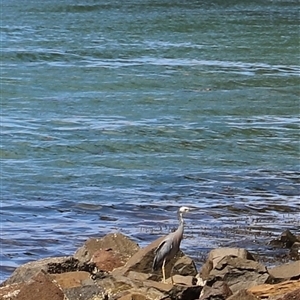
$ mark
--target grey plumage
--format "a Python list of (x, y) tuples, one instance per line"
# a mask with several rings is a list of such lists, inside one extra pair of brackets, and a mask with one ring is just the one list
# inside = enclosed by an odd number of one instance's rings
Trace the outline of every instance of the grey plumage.
[(164, 268), (165, 264), (169, 261), (176, 255), (180, 248), (180, 244), (183, 237), (184, 228), (184, 224), (183, 220), (182, 215), (190, 210), (188, 207), (182, 207), (178, 210), (179, 224), (179, 225), (176, 231), (171, 233), (164, 238), (155, 251), (155, 256), (153, 262), (152, 269), (155, 271), (162, 267), (163, 279), (165, 283), (165, 272)]

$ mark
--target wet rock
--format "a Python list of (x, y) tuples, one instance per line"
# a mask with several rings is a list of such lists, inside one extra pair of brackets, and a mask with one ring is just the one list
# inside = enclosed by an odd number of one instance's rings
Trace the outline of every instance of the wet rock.
[(111, 251), (117, 256), (119, 256), (123, 261), (123, 266), (127, 261), (127, 260), (139, 250), (139, 246), (127, 237), (122, 234), (118, 233), (114, 233), (112, 234), (108, 234), (102, 238), (98, 239), (92, 238), (86, 241), (84, 245), (75, 252), (74, 257), (75, 258), (82, 262), (87, 262), (91, 260), (96, 251), (102, 250)]
[(210, 273), (210, 275), (206, 285), (209, 285), (210, 281), (215, 280), (215, 276), (219, 280), (225, 281), (228, 285), (232, 291), (234, 293), (239, 290), (247, 288), (264, 283), (268, 280), (269, 276), (266, 267), (259, 263), (252, 260), (249, 260), (238, 257), (227, 256), (222, 259), (218, 263), (215, 267)]
[(300, 242), (295, 242), (292, 246), (290, 250), (290, 251), (289, 255), (291, 260), (300, 260)]
[(274, 267), (268, 270), (269, 273), (272, 277), (275, 282), (278, 282), (288, 280), (293, 280), (300, 279), (300, 260), (295, 262), (289, 263)]
[(291, 248), (295, 242), (300, 242), (299, 237), (298, 237), (293, 234), (288, 230), (285, 230), (278, 239), (271, 240), (269, 244), (275, 247), (284, 248)]
[(250, 287), (247, 291), (256, 297), (260, 299), (277, 299), (288, 294), (297, 290), (299, 290), (300, 284), (300, 280), (295, 280), (297, 281), (287, 281), (275, 284), (266, 284)]
[(238, 257), (244, 259), (251, 260), (255, 260), (252, 255), (252, 254), (247, 251), (246, 249), (241, 248), (237, 248), (221, 247), (223, 248), (219, 248), (211, 250), (205, 263), (202, 267), (200, 271), (200, 276), (203, 280), (207, 280), (209, 276), (210, 272), (218, 263), (218, 262), (226, 256)]
[(0, 285), (4, 286), (9, 284), (27, 282), (33, 277), (35, 276), (42, 271), (48, 272), (49, 264), (56, 263), (60, 264), (70, 259), (72, 259), (72, 257), (68, 256), (70, 257), (55, 257), (42, 259), (37, 261), (29, 262), (17, 268), (9, 278)]
[(216, 281), (210, 281), (203, 289), (201, 293), (200, 300), (224, 300), (228, 298), (228, 297), (232, 295), (232, 292), (226, 282), (218, 280), (214, 280)]

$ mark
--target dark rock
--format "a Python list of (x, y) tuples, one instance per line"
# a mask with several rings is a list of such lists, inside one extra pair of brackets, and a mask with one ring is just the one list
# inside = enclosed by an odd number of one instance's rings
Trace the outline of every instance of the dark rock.
[(94, 263), (90, 263), (82, 262), (72, 257), (70, 258), (65, 260), (61, 262), (52, 262), (48, 263), (48, 267), (47, 272), (50, 274), (59, 274), (67, 272), (79, 271), (83, 271), (88, 272), (92, 274), (96, 271), (96, 264)]
[(264, 283), (268, 280), (269, 276), (266, 267), (257, 262), (250, 260), (244, 259), (237, 257), (226, 256), (220, 261), (210, 273), (210, 276), (206, 284), (209, 285), (209, 281), (216, 280), (213, 278), (217, 277), (219, 281), (220, 280), (226, 282), (232, 291), (234, 293), (239, 290), (247, 288)]
[(290, 251), (289, 255), (291, 260), (300, 260), (300, 242), (295, 242), (292, 246), (290, 250)]
[(285, 248), (291, 248), (295, 242), (299, 242), (297, 237), (288, 230), (285, 230), (281, 235), (279, 239), (275, 239), (269, 242), (271, 243), (268, 243), (274, 247)]
[(295, 280), (300, 279), (300, 260), (295, 262), (285, 264), (268, 269), (269, 274), (272, 276), (272, 280), (275, 280), (273, 281), (278, 282), (288, 280)]
[(92, 238), (86, 241), (84, 245), (78, 249), (74, 255), (74, 259), (75, 258), (82, 262), (89, 262), (95, 253), (95, 252), (101, 250), (112, 251), (116, 254), (118, 254), (122, 257), (123, 261), (123, 266), (127, 261), (127, 260), (139, 250), (139, 246), (128, 238), (122, 234), (118, 233), (108, 234), (102, 238), (98, 239)]
[(224, 300), (228, 298), (228, 297), (232, 295), (232, 291), (224, 281), (215, 280), (215, 281), (209, 283), (209, 285), (205, 285), (201, 293), (200, 300)]
[(179, 299), (184, 300), (192, 300), (199, 299), (201, 290), (202, 290), (202, 287), (194, 285), (192, 286), (188, 286), (182, 285), (184, 286), (179, 285), (175, 285), (174, 288), (174, 293), (170, 295), (171, 300), (175, 300)]

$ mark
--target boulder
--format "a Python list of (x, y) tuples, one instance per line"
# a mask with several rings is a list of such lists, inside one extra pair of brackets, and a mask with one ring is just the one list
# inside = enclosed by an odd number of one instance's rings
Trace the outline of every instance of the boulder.
[(268, 280), (269, 276), (266, 267), (256, 261), (245, 259), (239, 257), (225, 256), (215, 267), (210, 273), (209, 279), (207, 281), (206, 285), (209, 285), (209, 282), (216, 279), (226, 282), (232, 291), (234, 293), (239, 290), (247, 288), (264, 283)]
[(110, 251), (121, 254), (123, 258), (127, 260), (135, 253), (139, 250), (139, 246), (134, 242), (124, 235), (120, 233), (110, 233), (101, 238), (91, 238), (86, 241), (82, 247), (81, 247), (75, 252), (74, 257), (80, 261), (87, 262), (92, 258), (96, 251), (101, 250)]
[(127, 262), (127, 260), (139, 250), (139, 246), (127, 237), (120, 233), (114, 233), (112, 234), (108, 234), (100, 239), (92, 238), (86, 241), (84, 245), (75, 252), (74, 257), (75, 258), (82, 262), (86, 262), (90, 261), (96, 252), (100, 250), (111, 251), (115, 256), (119, 257), (119, 258), (123, 265)]
[(42, 271), (48, 272), (49, 266), (49, 264), (54, 263), (61, 264), (73, 258), (69, 256), (67, 257), (57, 257), (47, 258), (39, 260), (26, 263), (17, 268), (9, 278), (0, 285), (4, 286), (9, 284), (27, 282), (33, 277), (35, 276)]
[(269, 274), (270, 274), (275, 282), (285, 281), (286, 280), (293, 280), (300, 279), (300, 260), (297, 261), (281, 265), (268, 269)]
[(197, 269), (193, 260), (189, 257), (184, 255), (185, 256), (180, 257), (174, 264), (172, 271), (172, 275), (176, 275), (176, 274), (184, 276), (196, 276), (197, 274)]
[(37, 274), (37, 275), (32, 277), (28, 282), (17, 283), (13, 284), (9, 284), (4, 287), (0, 288), (0, 293), (1, 299), (18, 300), (41, 300), (39, 299), (48, 300), (64, 300), (65, 297), (63, 292), (57, 284), (52, 281), (48, 274), (42, 271)]
[(104, 250), (102, 249), (96, 251), (93, 255), (91, 259), (91, 262), (95, 263), (98, 269), (107, 272), (111, 271), (116, 268), (123, 266), (127, 260), (126, 256), (123, 255), (109, 248)]
[(221, 247), (223, 248), (219, 248), (211, 250), (208, 256), (207, 260), (200, 270), (200, 276), (203, 280), (207, 280), (209, 276), (210, 272), (218, 263), (218, 262), (226, 256), (238, 257), (242, 259), (253, 260), (255, 260), (252, 255), (252, 254), (247, 251), (246, 249), (241, 248), (237, 248)]
[(232, 292), (228, 285), (223, 281), (215, 280), (217, 281), (210, 282), (209, 285), (207, 285), (206, 284), (201, 293), (200, 300), (224, 300), (228, 298), (228, 297), (232, 295)]

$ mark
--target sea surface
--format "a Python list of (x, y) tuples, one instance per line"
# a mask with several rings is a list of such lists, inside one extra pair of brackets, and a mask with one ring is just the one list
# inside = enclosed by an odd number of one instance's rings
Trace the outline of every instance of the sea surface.
[(62, 0), (1, 1), (1, 209), (0, 280), (5, 280), (19, 264), (45, 257), (71, 255), (88, 237), (100, 237), (112, 232), (121, 232), (143, 246), (177, 227), (176, 211), (182, 204), (196, 209), (186, 216), (185, 238), (182, 242), (182, 250), (193, 258), (200, 267), (210, 249), (221, 246), (245, 247), (270, 264), (277, 264), (281, 253), (267, 244), (287, 229), (299, 235), (300, 217), (299, 190), (299, 156), (300, 152), (299, 99), (300, 94), (299, 1), (220, 1), (134, 0), (130, 1)]

